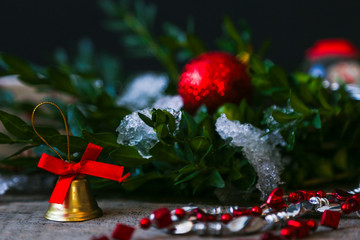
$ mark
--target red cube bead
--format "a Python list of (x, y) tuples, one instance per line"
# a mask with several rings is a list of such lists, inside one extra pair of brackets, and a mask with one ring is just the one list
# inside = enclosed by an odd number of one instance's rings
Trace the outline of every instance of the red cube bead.
[(170, 211), (166, 208), (160, 208), (156, 210), (155, 210), (152, 215), (151, 218), (153, 219), (151, 219), (154, 225), (158, 228), (165, 228), (171, 225), (172, 223), (171, 215)]
[(340, 219), (341, 213), (336, 211), (333, 211), (327, 210), (325, 211), (324, 211), (321, 218), (320, 225), (330, 227), (335, 229), (338, 227)]
[(117, 224), (115, 229), (112, 234), (112, 238), (119, 240), (130, 240), (135, 230), (136, 229), (132, 227), (127, 225), (121, 224)]
[(284, 193), (283, 189), (279, 188), (275, 188), (269, 195), (269, 196), (267, 199), (266, 204), (271, 207), (271, 208), (275, 210), (279, 210), (288, 207), (283, 199), (283, 195)]

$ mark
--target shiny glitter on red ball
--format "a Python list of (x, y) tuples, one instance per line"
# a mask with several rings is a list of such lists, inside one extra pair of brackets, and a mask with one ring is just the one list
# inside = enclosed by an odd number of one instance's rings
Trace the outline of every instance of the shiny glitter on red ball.
[(184, 103), (184, 108), (191, 113), (195, 113), (198, 108), (202, 105), (206, 105), (206, 106), (210, 112), (214, 112), (220, 106), (227, 102), (234, 103), (238, 103), (244, 98), (250, 98), (252, 88), (250, 76), (247, 71), (247, 66), (242, 63), (233, 55), (223, 52), (208, 52), (210, 53), (205, 53), (190, 61), (185, 67), (180, 77), (180, 80), (178, 86), (178, 91), (182, 98)]

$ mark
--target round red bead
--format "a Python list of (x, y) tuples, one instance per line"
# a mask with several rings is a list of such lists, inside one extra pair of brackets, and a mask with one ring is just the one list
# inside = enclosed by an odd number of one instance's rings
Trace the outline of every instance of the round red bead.
[(306, 221), (306, 225), (310, 228), (310, 230), (314, 231), (316, 230), (318, 226), (317, 222), (313, 219), (308, 220)]
[(207, 221), (212, 222), (210, 221), (215, 221), (216, 220), (216, 216), (214, 215), (209, 214), (208, 216), (207, 214)]
[(232, 220), (232, 215), (228, 213), (226, 213), (221, 216), (221, 221), (226, 224), (227, 223)]
[(254, 206), (251, 210), (251, 212), (254, 214), (252, 215), (260, 216), (262, 213), (262, 209), (258, 206)]
[(325, 198), (326, 197), (326, 193), (324, 191), (320, 190), (318, 191), (317, 191), (316, 195), (321, 198)]
[(290, 193), (288, 197), (288, 201), (292, 203), (296, 203), (300, 201), (301, 197), (299, 193), (295, 192), (291, 192), (293, 193)]
[(141, 219), (139, 224), (142, 229), (147, 229), (151, 226), (151, 222), (149, 218), (145, 218)]
[(196, 215), (197, 220), (200, 221), (207, 221), (207, 214), (206, 213), (202, 213), (198, 212)]
[(351, 208), (353, 208), (351, 203), (343, 203), (341, 207), (342, 211), (346, 214), (347, 214), (351, 213), (353, 209)]
[(346, 201), (347, 199), (352, 197), (354, 195), (352, 194), (351, 194), (343, 190), (339, 189), (335, 189), (333, 193), (332, 194), (335, 198), (341, 201)]
[(186, 214), (185, 210), (181, 208), (177, 208), (176, 210), (175, 208), (174, 214), (180, 219), (184, 218)]
[(293, 229), (291, 228), (283, 228), (280, 233), (283, 237), (290, 238), (292, 237), (293, 233)]

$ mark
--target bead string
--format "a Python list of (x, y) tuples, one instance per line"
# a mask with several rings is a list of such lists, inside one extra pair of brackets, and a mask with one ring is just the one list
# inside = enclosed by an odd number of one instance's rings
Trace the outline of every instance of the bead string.
[[(226, 207), (218, 207), (203, 209), (193, 206), (187, 206), (171, 210), (164, 208), (155, 209), (150, 216), (141, 219), (139, 223), (139, 228), (144, 229), (155, 228), (171, 234), (177, 235), (194, 233), (200, 236), (212, 235), (214, 236), (239, 235), (264, 232), (261, 238), (263, 240), (280, 240), (298, 238), (303, 238), (308, 236), (317, 229), (319, 225), (333, 229), (337, 228), (340, 220), (341, 214), (348, 214), (352, 212), (356, 212), (360, 218), (360, 187), (347, 192), (343, 190), (336, 189), (331, 193), (326, 193), (323, 191), (303, 191), (301, 190), (284, 195), (282, 188), (277, 188), (272, 191), (265, 203), (260, 206), (256, 206), (249, 208), (240, 208), (236, 206)], [(124, 224), (118, 224), (112, 234), (113, 239), (130, 240), (135, 228)], [(297, 218), (311, 212), (319, 212), (323, 214), (319, 223), (313, 219), (306, 220), (298, 219)], [(275, 229), (281, 227), (280, 235), (276, 235), (268, 230)], [(108, 236), (102, 236), (91, 240), (108, 240)]]
[[(214, 208), (210, 211), (194, 207), (185, 207), (176, 209), (171, 211), (165, 208), (158, 209), (153, 212), (150, 217), (141, 219), (139, 224), (141, 229), (147, 229), (151, 227), (164, 230), (171, 234), (183, 234), (193, 232), (199, 235), (212, 235), (219, 236), (223, 235), (244, 234), (263, 231), (263, 230), (272, 228), (280, 223), (286, 223), (284, 228), (280, 232), (282, 238), (304, 238), (317, 229), (318, 224), (314, 219), (306, 220), (293, 220), (310, 212), (322, 212), (322, 217), (320, 225), (336, 229), (338, 225), (341, 213), (347, 214), (352, 212), (356, 212), (360, 210), (360, 188), (347, 192), (340, 190), (336, 190), (332, 193), (326, 193), (323, 191), (299, 191), (293, 192), (288, 195), (284, 195), (282, 189), (276, 188), (271, 193), (265, 204), (250, 208), (240, 209), (237, 207), (229, 207), (228, 209), (221, 207)], [(272, 233), (266, 232), (264, 236), (272, 235)], [(281, 236), (272, 236), (274, 240)]]

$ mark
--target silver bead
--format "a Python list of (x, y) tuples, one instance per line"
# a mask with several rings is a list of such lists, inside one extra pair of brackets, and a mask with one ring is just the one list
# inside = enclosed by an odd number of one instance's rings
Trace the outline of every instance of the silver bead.
[(170, 233), (178, 235), (183, 234), (189, 233), (192, 229), (194, 224), (190, 221), (181, 221), (183, 222), (179, 222), (171, 226), (171, 228), (167, 231)]
[(226, 226), (229, 231), (235, 233), (236, 233), (246, 234), (260, 231), (268, 224), (264, 220), (263, 218), (255, 216), (241, 216), (243, 217), (236, 218), (228, 223)]
[(202, 222), (197, 222), (199, 223), (195, 223), (193, 229), (194, 232), (198, 235), (205, 235), (207, 230), (207, 226), (206, 223)]
[(222, 223), (218, 222), (209, 222), (208, 225), (208, 233), (211, 235), (217, 236), (221, 236), (223, 231), (223, 227)]

